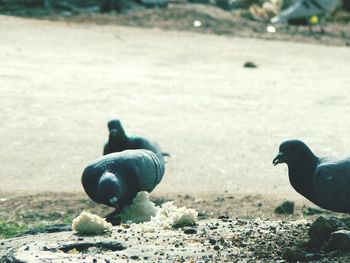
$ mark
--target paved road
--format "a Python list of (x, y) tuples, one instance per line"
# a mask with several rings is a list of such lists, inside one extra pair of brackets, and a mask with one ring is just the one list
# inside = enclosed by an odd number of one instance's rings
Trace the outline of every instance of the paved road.
[[(114, 26), (81, 25), (20, 19), (1, 16), (0, 21), (0, 157), (1, 161), (0, 192), (27, 194), (46, 191), (69, 192), (83, 192), (79, 179), (84, 166), (100, 155), (107, 136), (106, 121), (115, 117), (122, 119), (128, 132), (143, 135), (158, 141), (164, 150), (171, 153), (165, 178), (157, 191), (198, 194), (227, 192), (240, 194), (259, 193), (294, 195), (294, 190), (289, 186), (286, 166), (273, 167), (271, 163), (280, 142), (288, 138), (301, 138), (311, 145), (317, 154), (324, 155), (350, 154), (350, 86), (350, 48), (235, 38), (230, 37)], [(253, 61), (260, 66), (256, 69), (242, 68), (245, 61)]]

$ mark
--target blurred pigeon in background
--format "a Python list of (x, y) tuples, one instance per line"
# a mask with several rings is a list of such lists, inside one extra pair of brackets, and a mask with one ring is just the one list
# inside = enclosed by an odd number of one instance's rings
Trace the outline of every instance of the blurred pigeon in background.
[(289, 140), (282, 143), (279, 148), (279, 154), (273, 159), (273, 164), (286, 163), (289, 171), (289, 180), (294, 189), (309, 200), (322, 208), (337, 212), (346, 213), (350, 213), (350, 158), (334, 160), (327, 158), (320, 158), (313, 154), (313, 153), (306, 144), (298, 140)]
[(167, 6), (169, 2), (169, 0), (139, 0), (135, 1), (145, 6), (146, 7), (167, 7)]
[(284, 10), (278, 15), (270, 19), (270, 23), (293, 23), (293, 21), (303, 21), (314, 23), (318, 23), (318, 17), (316, 20), (316, 17), (325, 15), (334, 12), (336, 8), (340, 5), (340, 0), (298, 0), (288, 8)]
[(163, 159), (163, 155), (164, 156), (170, 155), (166, 153), (162, 153), (160, 148), (158, 144), (151, 142), (143, 137), (135, 136), (127, 136), (123, 128), (121, 123), (119, 119), (115, 119), (108, 122), (109, 136), (108, 142), (105, 144), (103, 152), (104, 155), (109, 154), (115, 152), (119, 152), (130, 149), (144, 149), (149, 150), (155, 153), (159, 159)]
[(169, 0), (101, 0), (100, 3), (100, 12), (105, 13), (113, 11), (121, 12), (129, 10), (139, 10), (145, 8), (163, 8), (167, 7)]

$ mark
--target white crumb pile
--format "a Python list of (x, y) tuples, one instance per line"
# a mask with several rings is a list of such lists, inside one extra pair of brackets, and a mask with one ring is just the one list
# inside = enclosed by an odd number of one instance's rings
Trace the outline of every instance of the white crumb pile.
[(121, 217), (121, 221), (125, 223), (129, 221), (131, 221), (134, 223), (139, 223), (151, 220), (151, 217), (156, 215), (159, 209), (153, 202), (149, 200), (149, 193), (145, 191), (140, 191), (133, 200), (131, 205), (125, 207), (119, 215)]
[(140, 223), (145, 222), (151, 220), (152, 216), (156, 215), (159, 209), (159, 207), (155, 206), (157, 205), (150, 200), (149, 199), (149, 193), (145, 191), (142, 191), (137, 193), (136, 197), (133, 199), (131, 204), (124, 208), (122, 212), (119, 215), (122, 222), (125, 223), (129, 222), (136, 223)]
[(80, 215), (73, 219), (72, 225), (72, 229), (82, 235), (99, 235), (104, 233), (112, 228), (112, 224), (108, 223), (105, 219), (100, 217), (100, 216), (83, 211)]
[(152, 217), (150, 221), (146, 222), (141, 225), (141, 229), (145, 232), (155, 232), (158, 228), (165, 229), (169, 229), (173, 227), (180, 227), (195, 224), (197, 217), (198, 213), (194, 209), (190, 209), (185, 207), (178, 207), (173, 204), (173, 202), (168, 202), (163, 204), (154, 217)]
[(169, 229), (173, 227), (180, 227), (195, 224), (197, 217), (198, 213), (193, 209), (189, 209), (185, 207), (181, 207), (179, 208), (171, 202), (164, 203), (161, 207), (157, 207), (154, 203), (149, 200), (149, 196), (148, 192), (143, 191), (138, 193), (134, 199), (132, 204), (124, 209), (120, 215), (123, 223), (143, 223), (138, 225), (142, 231), (147, 232), (153, 232), (160, 228), (163, 229)]

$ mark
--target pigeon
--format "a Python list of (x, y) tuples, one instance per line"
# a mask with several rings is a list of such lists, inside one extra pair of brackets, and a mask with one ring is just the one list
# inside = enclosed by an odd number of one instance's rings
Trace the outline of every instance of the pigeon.
[(320, 158), (315, 155), (305, 143), (299, 140), (289, 140), (282, 143), (279, 148), (279, 153), (273, 160), (273, 164), (276, 165), (282, 163), (286, 163), (288, 167), (289, 179), (291, 184), (296, 191), (315, 204), (322, 208), (336, 212), (345, 213), (350, 213), (350, 158), (336, 159), (328, 158), (326, 157)]
[(107, 220), (111, 219), (123, 209), (127, 205), (131, 203), (133, 199), (139, 191), (145, 191), (150, 192), (161, 182), (165, 169), (164, 160), (160, 160), (153, 151), (142, 150), (126, 150), (122, 152), (108, 154), (97, 159), (87, 166), (83, 172), (81, 182), (86, 193), (93, 201), (115, 208), (116, 211), (107, 216)]
[(136, 136), (127, 136), (119, 119), (115, 119), (108, 122), (109, 136), (108, 142), (104, 145), (103, 153), (104, 155), (116, 152), (120, 152), (125, 150), (134, 149), (144, 149), (149, 150), (155, 153), (160, 160), (165, 156), (169, 156), (169, 153), (162, 153), (158, 144), (150, 142), (150, 141), (142, 137)]
[(136, 2), (138, 2), (144, 6), (148, 8), (155, 7), (159, 7), (164, 8), (168, 6), (169, 0), (139, 0)]
[(334, 12), (339, 5), (339, 0), (298, 0), (288, 8), (284, 10), (277, 16), (273, 17), (270, 21), (272, 23), (284, 23), (288, 22), (295, 25), (294, 21), (308, 21), (311, 17), (316, 16), (323, 16), (329, 13)]

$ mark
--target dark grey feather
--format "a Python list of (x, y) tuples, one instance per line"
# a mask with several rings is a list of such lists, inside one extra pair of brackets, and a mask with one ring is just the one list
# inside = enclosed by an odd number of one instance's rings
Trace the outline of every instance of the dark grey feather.
[[(109, 154), (99, 158), (86, 167), (82, 176), (82, 183), (85, 191), (90, 198), (96, 202), (106, 204), (104, 205), (113, 206), (107, 201), (114, 197), (118, 197), (118, 208), (122, 209), (125, 205), (129, 204), (139, 191), (146, 191), (150, 192), (161, 182), (164, 172), (164, 160), (160, 160), (154, 153), (148, 150), (126, 150), (122, 152)], [(111, 194), (99, 190), (99, 186), (101, 186), (101, 177), (107, 174), (106, 173), (114, 175), (116, 177), (118, 186), (115, 188), (120, 190), (116, 193)], [(111, 184), (116, 183), (112, 180), (109, 180)]]
[(329, 162), (329, 160), (325, 160), (320, 162), (316, 169), (313, 180), (313, 199), (315, 203), (324, 208), (338, 212), (350, 212), (350, 158), (344, 158), (346, 159), (336, 160)]

